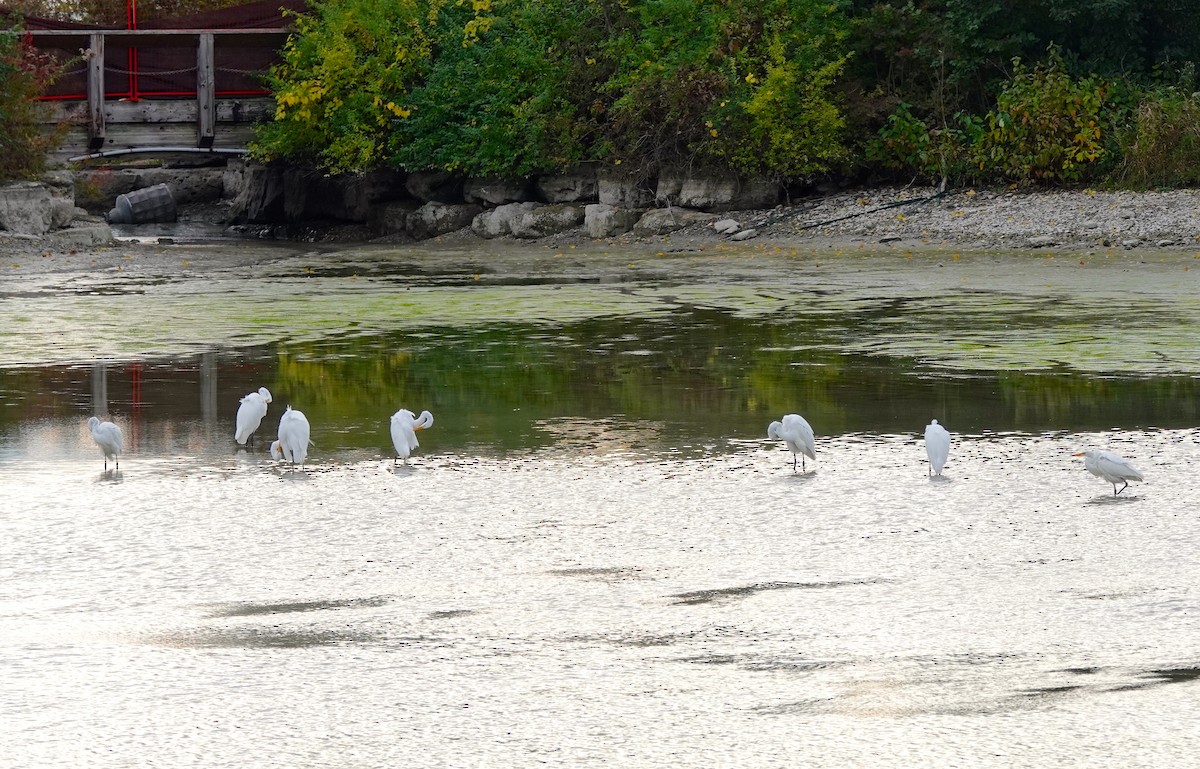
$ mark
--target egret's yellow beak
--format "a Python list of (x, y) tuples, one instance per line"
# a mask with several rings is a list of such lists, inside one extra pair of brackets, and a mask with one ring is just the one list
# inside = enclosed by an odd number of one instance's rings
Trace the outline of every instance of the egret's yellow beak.
[(1073, 453), (1072, 456), (1079, 457), (1077, 456), (1082, 456), (1086, 453), (1084, 452), (1076, 452), (1078, 453)]
[(414, 431), (417, 431), (425, 429), (425, 427), (423, 426), (414, 426)]

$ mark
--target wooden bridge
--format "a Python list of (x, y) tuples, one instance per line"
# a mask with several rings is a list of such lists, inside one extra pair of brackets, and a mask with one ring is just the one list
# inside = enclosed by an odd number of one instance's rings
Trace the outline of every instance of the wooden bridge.
[(25, 33), (39, 51), (52, 53), (68, 70), (43, 99), (52, 105), (50, 121), (67, 123), (68, 133), (59, 153), (73, 160), (138, 153), (207, 153), (215, 155), (243, 153), (252, 137), (254, 124), (270, 117), (275, 106), (262, 76), (277, 59), (289, 33), (281, 6), (304, 7), (296, 0), (264, 0), (253, 4), (178, 20), (161, 20), (152, 28), (138, 28), (134, 18), (125, 30), (45, 21), (26, 25)]

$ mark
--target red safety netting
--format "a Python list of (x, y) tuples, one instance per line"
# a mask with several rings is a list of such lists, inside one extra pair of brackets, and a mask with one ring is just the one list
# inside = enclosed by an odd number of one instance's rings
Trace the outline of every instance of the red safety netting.
[[(105, 40), (105, 98), (143, 99), (148, 98), (195, 98), (197, 61), (195, 39), (180, 47), (141, 46), (135, 47), (113, 40)], [(189, 15), (138, 22), (134, 13), (130, 13), (129, 24), (122, 26), (89, 25), (27, 16), (22, 22), (27, 30), (217, 30), (240, 29), (285, 30), (291, 21), (285, 12), (302, 12), (306, 6), (304, 0), (264, 0), (257, 2)], [(279, 57), (278, 52), (282, 39), (274, 46), (239, 44), (236, 38), (218, 36), (214, 46), (214, 74), (217, 96), (260, 95), (269, 93), (262, 76)], [(66, 63), (66, 72), (45, 95), (47, 99), (85, 99), (87, 90), (87, 66), (82, 54), (87, 45), (86, 38), (75, 38), (75, 47), (68, 49), (58, 44), (48, 45), (35, 39), (38, 48), (56, 56)]]

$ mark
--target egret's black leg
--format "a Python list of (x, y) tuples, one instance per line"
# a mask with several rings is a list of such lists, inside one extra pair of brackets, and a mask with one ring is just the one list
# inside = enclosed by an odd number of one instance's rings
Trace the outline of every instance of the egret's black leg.
[(798, 458), (796, 454), (794, 454), (794, 461), (793, 468), (794, 474), (797, 470), (797, 460)]
[(1116, 490), (1116, 486), (1114, 482), (1114, 495), (1119, 494), (1120, 492), (1126, 490), (1124, 489), (1128, 487), (1128, 481), (1125, 481), (1124, 484), (1120, 490)]

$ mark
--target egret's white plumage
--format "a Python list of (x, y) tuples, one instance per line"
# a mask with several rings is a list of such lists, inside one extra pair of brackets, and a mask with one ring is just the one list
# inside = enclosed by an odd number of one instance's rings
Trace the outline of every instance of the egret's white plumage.
[[(1131, 461), (1114, 453), (1101, 450), (1089, 450), (1076, 453), (1072, 456), (1083, 456), (1085, 468), (1094, 475), (1101, 477), (1113, 484), (1114, 495), (1118, 494), (1128, 486), (1130, 480), (1143, 481), (1143, 477), (1140, 471), (1133, 465)], [(1124, 485), (1118, 490), (1116, 485), (1121, 481)]]
[(782, 421), (774, 421), (768, 427), (768, 438), (784, 440), (794, 455), (794, 472), (796, 468), (796, 463), (799, 459), (803, 470), (803, 457), (807, 456), (815, 460), (815, 443), (813, 430), (807, 421), (802, 417), (796, 414), (787, 414), (782, 417)]
[(110, 421), (102, 422), (94, 416), (89, 419), (87, 424), (93, 439), (103, 453), (105, 462), (105, 470), (107, 470), (107, 462), (110, 458), (114, 460), (117, 468), (119, 468), (119, 457), (123, 449), (123, 435), (119, 426)]
[(272, 396), (266, 387), (260, 387), (258, 391), (250, 393), (242, 398), (236, 416), (236, 426), (235, 439), (238, 444), (245, 445), (247, 441), (258, 428), (268, 409), (267, 404), (272, 403)]
[(271, 453), (273, 458), (287, 460), (293, 464), (302, 463), (306, 459), (310, 433), (310, 426), (308, 420), (302, 412), (292, 409), (289, 404), (281, 417), (278, 430), (278, 440), (271, 445)]
[(925, 430), (925, 441), (927, 453), (930, 464), (930, 474), (941, 475), (947, 459), (951, 441), (950, 433), (934, 418)]
[(416, 436), (416, 431), (427, 429), (433, 425), (433, 415), (428, 411), (422, 411), (419, 416), (415, 416), (410, 410), (400, 409), (390, 418), (390, 430), (397, 457), (406, 461), (413, 450), (420, 446)]

